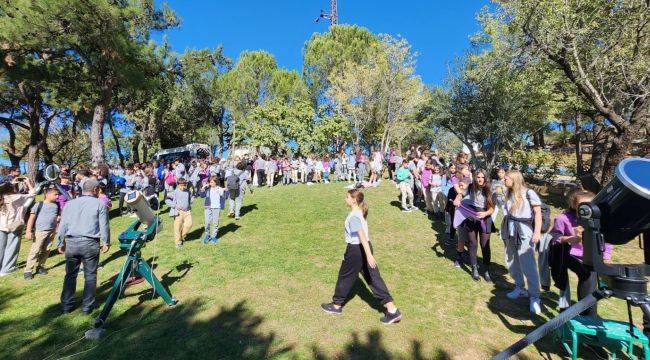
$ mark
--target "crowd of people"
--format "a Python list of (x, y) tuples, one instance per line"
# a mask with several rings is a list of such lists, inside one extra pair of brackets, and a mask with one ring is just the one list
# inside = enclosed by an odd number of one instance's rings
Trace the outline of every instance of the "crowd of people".
[[(163, 202), (169, 207), (169, 216), (173, 217), (173, 233), (176, 247), (181, 249), (194, 224), (191, 211), (193, 202), (201, 200), (204, 212), (204, 244), (219, 244), (219, 219), (228, 202), (228, 216), (239, 221), (245, 194), (263, 186), (341, 182), (349, 184), (346, 202), (352, 209), (345, 223), (347, 249), (341, 267), (333, 301), (321, 306), (327, 313), (340, 314), (353, 280), (361, 273), (387, 310), (383, 323), (398, 322), (402, 318), (380, 275), (374, 258), (366, 220), (368, 209), (361, 189), (379, 186), (382, 179), (389, 179), (399, 190), (401, 209), (405, 214), (420, 209), (433, 221), (445, 226), (445, 247), (456, 252), (454, 267), (469, 266), (472, 279), (492, 282), (490, 237), (495, 232), (504, 241), (506, 265), (515, 283), (515, 289), (507, 294), (509, 299), (529, 298), (530, 312), (541, 313), (540, 291), (549, 290), (552, 277), (560, 291), (560, 309), (571, 305), (567, 269), (578, 275), (578, 298), (586, 296), (595, 286), (595, 277), (582, 266), (581, 228), (576, 223), (576, 206), (594, 195), (581, 189), (569, 194), (567, 211), (555, 218), (551, 227), (548, 209), (536, 192), (527, 186), (521, 172), (499, 167), (492, 175), (470, 164), (468, 153), (460, 152), (452, 160), (438, 152), (412, 147), (403, 154), (395, 150), (329, 154), (325, 156), (253, 156), (221, 158), (183, 158), (130, 165), (125, 167), (101, 164), (90, 169), (75, 170), (62, 167), (56, 187), (50, 183), (43, 189), (43, 200), (31, 205), (38, 189), (15, 169), (2, 169), (0, 179), (0, 277), (16, 270), (21, 237), (33, 242), (24, 267), (24, 278), (29, 281), (36, 275), (45, 275), (49, 244), (56, 242), (56, 246), (66, 259), (66, 274), (61, 299), (63, 310), (71, 312), (77, 275), (82, 264), (85, 280), (82, 310), (89, 313), (95, 306), (96, 275), (100, 250), (106, 252), (110, 245), (109, 211), (113, 208), (112, 199), (117, 199), (116, 213), (123, 215), (130, 210), (124, 204), (126, 194), (134, 190), (141, 191), (154, 210), (160, 209)], [(482, 257), (480, 265), (478, 258), (479, 247)], [(29, 216), (22, 217), (28, 207)]]

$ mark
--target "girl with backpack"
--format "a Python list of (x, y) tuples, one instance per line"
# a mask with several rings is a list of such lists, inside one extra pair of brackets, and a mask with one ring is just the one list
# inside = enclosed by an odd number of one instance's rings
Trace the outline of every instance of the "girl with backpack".
[(372, 292), (386, 309), (385, 315), (379, 320), (384, 324), (392, 324), (401, 321), (401, 313), (395, 305), (387, 287), (380, 274), (374, 255), (369, 235), (367, 219), (368, 213), (368, 205), (364, 199), (364, 195), (358, 188), (347, 191), (346, 202), (351, 209), (345, 221), (345, 234), (346, 250), (340, 268), (333, 298), (331, 303), (325, 303), (321, 305), (322, 310), (330, 314), (341, 315), (349, 294), (357, 281), (361, 272)]
[(509, 299), (514, 300), (520, 298), (529, 298), (529, 310), (535, 314), (541, 314), (540, 289), (540, 284), (538, 268), (535, 258), (535, 246), (540, 241), (542, 230), (542, 218), (541, 201), (537, 193), (526, 186), (522, 174), (518, 171), (509, 171), (504, 180), (506, 188), (506, 204), (505, 209), (506, 213), (501, 228), (501, 237), (505, 243), (506, 251), (506, 261), (508, 269), (515, 282), (515, 289), (506, 295)]

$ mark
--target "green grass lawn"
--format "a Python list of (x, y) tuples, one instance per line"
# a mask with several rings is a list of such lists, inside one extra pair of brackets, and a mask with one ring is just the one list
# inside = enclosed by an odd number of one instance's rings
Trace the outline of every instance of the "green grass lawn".
[[(69, 356), (86, 359), (164, 359), (365, 358), (372, 359), (413, 358), (419, 359), (440, 358), (483, 359), (508, 346), (555, 314), (556, 293), (544, 294), (543, 316), (530, 315), (527, 300), (511, 301), (504, 296), (513, 286), (504, 266), (503, 243), (492, 237), (493, 269), (496, 285), (472, 281), (468, 272), (454, 268), (450, 256), (437, 243), (443, 224), (431, 223), (421, 211), (404, 215), (396, 205), (398, 191), (386, 181), (379, 188), (366, 190), (370, 210), (369, 217), (370, 235), (382, 274), (403, 315), (402, 323), (391, 326), (381, 326), (379, 306), (363, 283), (359, 282), (353, 297), (339, 318), (320, 311), (319, 304), (330, 302), (344, 248), (343, 225), (346, 213), (343, 184), (279, 187), (259, 190), (245, 198), (242, 219), (236, 222), (222, 214), (221, 245), (202, 245), (202, 202), (196, 202), (193, 211), (195, 225), (183, 250), (174, 249), (171, 218), (164, 214), (164, 231), (143, 249), (143, 257), (155, 260), (155, 273), (181, 303), (170, 308), (144, 284), (127, 288), (123, 297), (116, 304), (106, 324), (106, 337), (100, 342), (82, 341), (83, 333), (91, 327), (92, 317), (83, 315), (79, 310), (63, 316), (58, 305), (64, 270), (63, 256), (54, 254), (48, 261), (49, 274), (27, 282), (22, 279), (22, 270), (0, 280), (0, 359), (54, 359)], [(103, 302), (124, 259), (118, 249), (116, 237), (134, 219), (120, 216), (111, 220), (113, 245), (109, 253), (101, 256), (104, 267), (98, 272), (99, 301)], [(558, 357), (564, 353), (549, 338), (521, 352), (521, 358)], [(625, 303), (620, 300), (607, 300), (600, 303), (599, 311), (603, 317), (626, 320)], [(631, 245), (615, 249), (614, 261), (639, 261), (642, 254)], [(23, 265), (29, 245), (25, 240), (19, 256)], [(635, 309), (636, 323), (640, 324), (640, 313)], [(584, 356), (594, 356), (585, 349)], [(78, 290), (83, 287), (80, 276)], [(572, 277), (573, 288), (578, 281)]]

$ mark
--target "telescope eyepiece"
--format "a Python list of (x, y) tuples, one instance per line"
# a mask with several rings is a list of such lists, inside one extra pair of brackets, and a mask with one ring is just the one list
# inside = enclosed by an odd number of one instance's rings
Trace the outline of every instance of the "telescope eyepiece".
[(588, 203), (584, 203), (579, 205), (578, 209), (578, 213), (579, 217), (586, 219), (590, 219), (592, 218), (599, 217), (599, 213), (600, 213), (599, 209), (596, 204)]

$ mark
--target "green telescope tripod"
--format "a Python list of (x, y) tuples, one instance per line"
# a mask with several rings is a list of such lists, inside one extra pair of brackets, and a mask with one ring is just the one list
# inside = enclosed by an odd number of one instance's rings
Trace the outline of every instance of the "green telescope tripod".
[(120, 249), (127, 251), (127, 258), (118, 275), (114, 282), (110, 293), (99, 316), (95, 320), (94, 327), (98, 328), (102, 327), (112, 308), (119, 297), (128, 280), (134, 272), (143, 277), (153, 288), (155, 293), (159, 294), (168, 306), (174, 306), (178, 301), (170, 295), (168, 291), (164, 288), (161, 282), (157, 279), (148, 263), (141, 256), (141, 249), (145, 246), (146, 242), (153, 240), (161, 223), (160, 218), (156, 216), (149, 226), (140, 232), (139, 228), (142, 223), (138, 220), (131, 224), (127, 230), (121, 233), (119, 237)]

